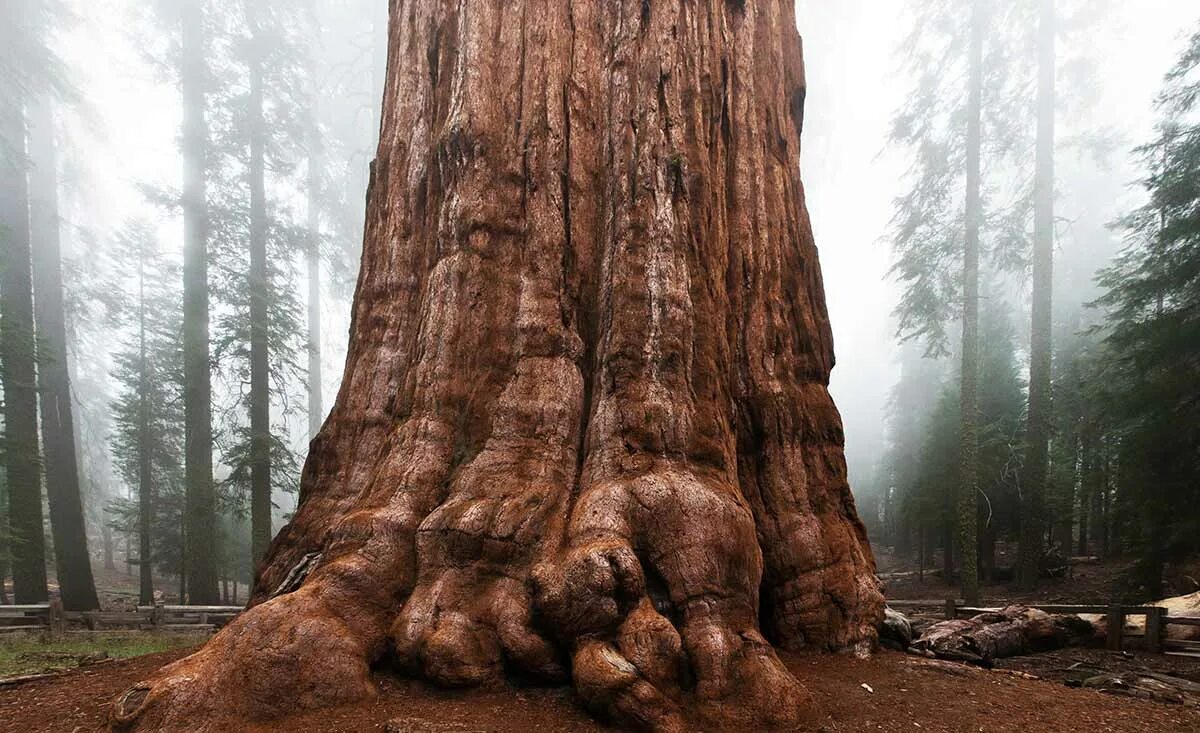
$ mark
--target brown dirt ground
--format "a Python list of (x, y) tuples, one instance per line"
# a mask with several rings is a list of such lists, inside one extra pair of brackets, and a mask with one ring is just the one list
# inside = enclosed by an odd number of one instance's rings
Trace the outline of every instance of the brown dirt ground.
[[(1200, 732), (1200, 710), (1109, 696), (1089, 690), (1071, 689), (1055, 683), (886, 652), (868, 660), (839, 657), (786, 656), (786, 663), (813, 691), (828, 716), (824, 731), (835, 733), (879, 731), (1094, 733)], [(374, 731), (529, 733), (544, 731), (612, 731), (588, 718), (568, 690), (527, 689), (462, 692), (440, 691), (422, 683), (379, 674), (380, 698), (353, 706), (292, 717), (264, 730), (315, 733)], [(122, 689), (185, 652), (174, 651), (78, 670), (58, 677), (0, 689), (0, 732), (102, 731), (106, 704)]]

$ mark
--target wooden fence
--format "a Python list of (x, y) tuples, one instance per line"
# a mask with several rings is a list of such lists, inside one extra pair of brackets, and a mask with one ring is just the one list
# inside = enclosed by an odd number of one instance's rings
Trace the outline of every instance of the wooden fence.
[[(1155, 606), (1092, 605), (1076, 605), (1021, 603), (1021, 605), (1053, 614), (1082, 615), (1096, 615), (1105, 617), (1107, 630), (1106, 647), (1114, 651), (1123, 651), (1126, 640), (1137, 640), (1146, 651), (1153, 653), (1177, 653), (1200, 654), (1200, 641), (1177, 640), (1168, 638), (1168, 628), (1173, 625), (1200, 627), (1200, 617), (1180, 616), (1171, 616), (1166, 608)], [(942, 608), (946, 619), (975, 616), (983, 613), (998, 612), (1000, 608), (970, 606), (959, 600), (949, 599), (944, 601), (924, 600), (889, 600), (888, 605), (895, 609), (916, 608)], [(1145, 618), (1144, 634), (1129, 633), (1126, 627), (1126, 619), (1131, 616), (1141, 616)]]
[(141, 606), (129, 611), (98, 611), (78, 612), (64, 611), (58, 600), (45, 604), (21, 605), (0, 605), (0, 632), (34, 632), (56, 634), (79, 630), (91, 632), (117, 630), (210, 632), (227, 623), (242, 611), (243, 607), (227, 606), (188, 606), (157, 604), (150, 606)]

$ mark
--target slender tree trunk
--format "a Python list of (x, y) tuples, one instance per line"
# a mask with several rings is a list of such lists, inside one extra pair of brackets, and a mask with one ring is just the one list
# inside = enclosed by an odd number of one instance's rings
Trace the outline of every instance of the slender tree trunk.
[(144, 605), (153, 605), (153, 550), (152, 535), (154, 504), (154, 485), (149, 395), (150, 381), (147, 348), (145, 286), (145, 263), (146, 255), (144, 243), (138, 254), (138, 279), (139, 285), (138, 308), (139, 347), (138, 356), (138, 427), (137, 431), (138, 455), (138, 492), (139, 562), (139, 604)]
[(208, 220), (206, 169), (209, 144), (205, 110), (207, 75), (203, 0), (184, 0), (181, 4), (181, 56), (180, 75), (183, 111), (182, 153), (183, 157), (183, 199), (184, 222), (183, 302), (185, 437), (185, 522), (189, 541), (186, 549), (190, 598), (197, 604), (215, 604), (217, 588), (216, 498), (212, 467), (211, 384), (209, 333)]
[(1105, 478), (1105, 448), (1106, 438), (1100, 433), (1095, 442), (1091, 479), (1091, 487), (1089, 491), (1090, 506), (1089, 533), (1090, 546), (1098, 555), (1103, 556), (1106, 549), (1106, 538), (1105, 519), (1103, 511), (1104, 497), (1106, 491)]
[(45, 479), (58, 582), (64, 608), (73, 612), (99, 609), (90, 559), (76, 451), (66, 331), (58, 201), (57, 156), (52, 110), (48, 99), (41, 98), (30, 105), (31, 209), (31, 233), (35, 244), (32, 257), (37, 333), (41, 429), (44, 454)]
[(251, 564), (255, 568), (264, 555), (272, 537), (269, 330), (270, 283), (267, 268), (267, 209), (265, 190), (265, 156), (266, 134), (263, 112), (263, 70), (259, 34), (253, 18), (254, 9), (248, 9), (252, 31), (251, 44), (249, 116), (250, 260), (249, 278), (250, 294), (250, 387), (249, 400), (250, 426)]
[(100, 526), (103, 545), (104, 563), (104, 569), (107, 571), (116, 571), (114, 540), (112, 534), (112, 530), (107, 520), (103, 519), (100, 522)]
[(980, 532), (980, 542), (979, 561), (981, 578), (988, 583), (994, 582), (996, 563), (996, 544), (997, 540), (994, 521), (985, 525)]
[(370, 142), (373, 149), (377, 146), (382, 125), (382, 112), (384, 100), (389, 51), (389, 11), (383, 4), (373, 3), (375, 10), (372, 37), (371, 106), (372, 113)]
[(805, 89), (793, 1), (734, 2), (677, 0), (548, 3), (538, 0), (396, 1), (382, 135), (369, 198), (367, 232), (343, 387), (306, 460), (300, 506), (259, 567), (250, 608), (199, 651), (122, 696), (113, 711), (116, 722), (145, 729), (218, 729), (371, 696), (371, 664), (386, 663), (445, 685), (499, 684), (509, 672), (572, 683), (591, 709), (627, 727), (662, 730), (810, 730), (819, 724), (813, 698), (780, 661), (772, 645), (815, 650), (867, 649), (884, 611), (871, 553), (847, 483), (841, 420), (827, 389), (833, 362), (832, 334), (798, 167)]
[(1113, 452), (1111, 443), (1106, 441), (1103, 457), (1101, 484), (1102, 488), (1101, 506), (1102, 528), (1100, 555), (1106, 558), (1112, 554), (1114, 537), (1114, 520), (1112, 512), (1112, 502), (1114, 489), (1113, 470)]
[(311, 102), (312, 108), (309, 112), (311, 119), (308, 131), (308, 239), (306, 257), (307, 261), (308, 287), (307, 309), (308, 319), (308, 427), (310, 440), (315, 437), (324, 418), (321, 330), (321, 261), (320, 252), (321, 242), (320, 219), (321, 177), (321, 135), (317, 112), (320, 97), (316, 92), (316, 71), (314, 62), (312, 74), (313, 93)]
[(1081, 475), (1078, 498), (1078, 535), (1076, 545), (1076, 555), (1087, 556), (1090, 544), (1090, 533), (1096, 531), (1090, 524), (1095, 495), (1097, 491), (1096, 485), (1098, 454), (1096, 431), (1091, 425), (1086, 425), (1084, 431), (1081, 446)]
[[(0, 78), (0, 143), (8, 146), (0, 150), (0, 272), (0, 376), (4, 389), (4, 451), (14, 593), (16, 604), (44, 603), (48, 597), (38, 437), (37, 398), (28, 180), (25, 143), (27, 130), (22, 89), (16, 84)], [(11, 29), (0, 30), (0, 41), (4, 41)]]
[(964, 599), (971, 604), (977, 603), (979, 595), (978, 560), (978, 446), (979, 288), (980, 232), (983, 218), (981, 183), (984, 12), (982, 0), (976, 0), (972, 4), (968, 63), (969, 67), (968, 84), (966, 200), (965, 218), (966, 228), (963, 264), (962, 301), (961, 425), (960, 478), (957, 513), (959, 561)]
[(1042, 552), (1041, 529), (1044, 518), (1051, 418), (1053, 265), (1055, 172), (1054, 150), (1055, 140), (1056, 13), (1054, 0), (1041, 0), (1039, 39), (1038, 123), (1035, 186), (1035, 206), (1029, 399), (1026, 454), (1024, 463), (1021, 543), (1019, 559), (1018, 577), (1021, 587), (1030, 588), (1036, 585)]
[(956, 537), (956, 532), (957, 522), (948, 520), (943, 527), (943, 565), (942, 569), (943, 577), (946, 583), (953, 583), (956, 567), (955, 561)]

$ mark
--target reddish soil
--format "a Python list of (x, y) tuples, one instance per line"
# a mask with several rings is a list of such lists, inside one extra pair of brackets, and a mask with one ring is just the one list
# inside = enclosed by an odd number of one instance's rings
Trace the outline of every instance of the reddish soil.
[[(824, 731), (835, 733), (866, 731), (927, 731), (952, 732), (1127, 733), (1200, 731), (1200, 710), (1116, 697), (1048, 682), (884, 652), (873, 659), (785, 656), (786, 663), (813, 691), (828, 715)], [(380, 697), (372, 702), (295, 716), (263, 730), (320, 733), (371, 731), (406, 732), (479, 732), (598, 731), (611, 730), (587, 718), (569, 689), (533, 689), (456, 692), (437, 690), (425, 684), (379, 674)], [(169, 652), (100, 666), (0, 690), (0, 732), (103, 730), (106, 704), (124, 688), (184, 652)]]

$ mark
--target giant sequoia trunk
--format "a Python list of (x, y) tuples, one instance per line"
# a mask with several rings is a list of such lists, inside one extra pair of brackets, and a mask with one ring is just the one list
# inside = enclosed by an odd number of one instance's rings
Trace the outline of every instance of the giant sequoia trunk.
[(797, 168), (805, 89), (791, 0), (728, 1), (394, 0), (382, 136), (368, 204), (368, 223), (346, 372), (333, 412), (312, 445), (296, 519), (276, 538), (261, 567), (251, 608), (199, 652), (129, 690), (113, 706), (117, 724), (146, 729), (210, 729), (371, 696), (370, 666), (381, 663), (450, 686), (484, 684), (515, 674), (554, 682), (569, 678), (593, 711), (641, 729), (682, 730), (691, 724), (794, 729), (814, 715), (810, 696), (778, 660), (772, 645), (821, 651), (870, 647), (883, 611), (872, 558), (847, 485), (841, 422), (826, 387), (834, 359), (820, 273)]

